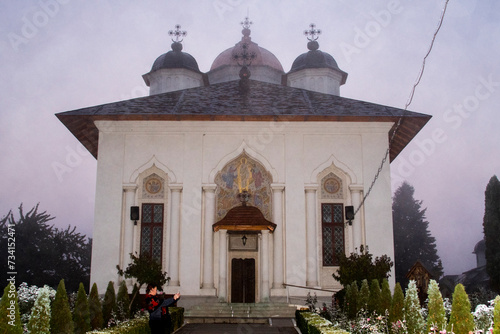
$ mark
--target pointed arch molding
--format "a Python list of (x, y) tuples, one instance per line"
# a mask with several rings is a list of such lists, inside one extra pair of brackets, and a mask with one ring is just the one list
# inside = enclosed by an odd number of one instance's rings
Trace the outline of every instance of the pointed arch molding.
[(250, 157), (262, 164), (267, 171), (271, 174), (273, 182), (278, 182), (278, 175), (276, 169), (272, 167), (268, 160), (263, 156), (248, 146), (246, 142), (242, 140), (242, 144), (234, 151), (228, 154), (221, 159), (218, 163), (216, 167), (212, 169), (208, 177), (207, 183), (213, 184), (216, 176), (218, 172), (222, 170), (229, 162), (235, 159), (244, 152)]
[(149, 169), (153, 167), (156, 167), (162, 171), (167, 175), (168, 179), (168, 183), (172, 183), (176, 184), (177, 182), (177, 178), (174, 172), (170, 170), (167, 166), (158, 160), (154, 154), (151, 159), (149, 161), (138, 168), (131, 174), (129, 181), (129, 183), (136, 183), (139, 176), (143, 173)]
[(317, 167), (311, 174), (309, 182), (312, 184), (316, 184), (318, 181), (318, 176), (328, 168), (332, 166), (342, 172), (350, 178), (350, 184), (357, 184), (358, 180), (356, 175), (353, 170), (344, 163), (340, 161), (332, 154), (328, 159)]

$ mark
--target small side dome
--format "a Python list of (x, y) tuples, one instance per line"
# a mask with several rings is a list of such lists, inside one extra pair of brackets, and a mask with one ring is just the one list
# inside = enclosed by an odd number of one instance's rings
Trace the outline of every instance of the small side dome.
[(179, 42), (173, 42), (171, 46), (172, 50), (158, 57), (155, 61), (152, 67), (151, 72), (156, 71), (162, 69), (183, 68), (191, 70), (196, 72), (200, 72), (197, 62), (193, 56), (189, 54), (182, 51), (182, 44)]
[(305, 89), (327, 94), (340, 95), (340, 86), (346, 83), (347, 73), (341, 70), (333, 57), (329, 54), (319, 50), (318, 36), (322, 31), (315, 29), (315, 24), (310, 24), (310, 30), (303, 31), (309, 41), (307, 45), (309, 51), (298, 56), (293, 63), (291, 69), (287, 74), (287, 85), (291, 87)]
[(172, 50), (158, 57), (155, 61), (150, 72), (142, 75), (146, 85), (150, 87), (150, 95), (159, 94), (178, 90), (204, 86), (203, 75), (200, 71), (197, 63), (194, 57), (189, 54), (182, 51), (183, 47), (180, 38), (186, 36), (186, 31), (180, 31), (181, 25), (176, 25), (174, 31), (169, 31), (169, 35), (175, 37), (171, 46)]
[(329, 54), (325, 52), (319, 50), (319, 44), (316, 40), (308, 43), (308, 48), (310, 51), (303, 54), (297, 57), (293, 63), (290, 72), (294, 72), (300, 70), (308, 68), (331, 68), (336, 70), (340, 70), (337, 63), (333, 57)]

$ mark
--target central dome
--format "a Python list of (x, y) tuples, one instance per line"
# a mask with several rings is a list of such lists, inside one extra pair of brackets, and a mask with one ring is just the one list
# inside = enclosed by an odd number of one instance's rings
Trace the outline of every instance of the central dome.
[(252, 79), (272, 83), (281, 83), (281, 79), (284, 72), (283, 67), (275, 55), (266, 49), (261, 47), (256, 43), (252, 42), (250, 35), (251, 31), (247, 26), (242, 31), (243, 36), (240, 42), (236, 43), (235, 46), (224, 51), (217, 56), (212, 65), (208, 74), (210, 83), (214, 83), (230, 81), (239, 79), (239, 71), (244, 66), (248, 67)]
[(237, 61), (234, 57), (234, 55), (242, 50), (244, 44), (248, 44), (248, 53), (255, 54), (255, 58), (251, 62), (250, 66), (268, 66), (279, 71), (283, 72), (283, 68), (280, 62), (275, 55), (266, 49), (251, 41), (249, 36), (247, 41), (244, 36), (241, 41), (231, 48), (229, 48), (218, 55), (212, 64), (210, 69), (211, 71), (227, 65), (232, 66), (240, 66)]

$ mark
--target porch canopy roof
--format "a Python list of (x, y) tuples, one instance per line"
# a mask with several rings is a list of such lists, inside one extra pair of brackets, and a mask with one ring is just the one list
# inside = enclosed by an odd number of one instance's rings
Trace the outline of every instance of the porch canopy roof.
[(244, 205), (235, 207), (228, 211), (224, 218), (212, 225), (214, 232), (223, 229), (233, 231), (249, 231), (268, 230), (272, 232), (276, 229), (276, 225), (270, 221), (266, 220), (261, 211), (257, 207)]

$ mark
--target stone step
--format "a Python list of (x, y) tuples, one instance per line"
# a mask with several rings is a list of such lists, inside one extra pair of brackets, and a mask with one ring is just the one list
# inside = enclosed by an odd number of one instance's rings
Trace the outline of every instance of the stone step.
[(269, 323), (273, 319), (291, 319), (295, 317), (295, 313), (296, 307), (292, 305), (275, 303), (238, 304), (234, 303), (213, 303), (209, 304), (202, 304), (194, 306), (184, 311), (184, 318), (187, 323)]

